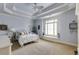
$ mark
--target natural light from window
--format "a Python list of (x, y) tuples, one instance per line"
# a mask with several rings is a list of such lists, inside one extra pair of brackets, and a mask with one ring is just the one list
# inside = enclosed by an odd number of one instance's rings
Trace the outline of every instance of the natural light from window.
[(57, 36), (57, 19), (53, 19), (51, 20), (46, 20), (45, 23), (45, 35), (53, 36)]

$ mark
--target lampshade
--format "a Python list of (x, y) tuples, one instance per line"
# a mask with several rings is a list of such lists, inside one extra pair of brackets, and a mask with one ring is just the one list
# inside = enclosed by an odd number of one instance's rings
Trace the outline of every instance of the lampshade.
[(14, 32), (17, 31), (13, 28), (11, 28), (10, 31)]

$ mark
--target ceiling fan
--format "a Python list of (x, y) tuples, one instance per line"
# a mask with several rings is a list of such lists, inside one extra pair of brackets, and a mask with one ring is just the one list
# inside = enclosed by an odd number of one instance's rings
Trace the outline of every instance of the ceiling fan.
[(39, 3), (33, 3), (33, 8), (35, 11), (39, 11), (45, 7), (37, 4)]

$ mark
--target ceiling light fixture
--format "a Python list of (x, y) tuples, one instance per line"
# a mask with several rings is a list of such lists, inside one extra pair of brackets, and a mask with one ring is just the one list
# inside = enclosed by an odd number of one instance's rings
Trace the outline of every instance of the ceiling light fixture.
[(33, 9), (36, 11), (40, 11), (43, 7), (43, 6), (37, 4), (39, 3), (34, 3), (33, 5)]

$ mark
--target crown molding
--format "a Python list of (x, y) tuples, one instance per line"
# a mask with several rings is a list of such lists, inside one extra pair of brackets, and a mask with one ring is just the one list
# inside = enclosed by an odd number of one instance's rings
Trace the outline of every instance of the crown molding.
[(38, 15), (35, 16), (39, 16), (50, 13), (50, 12), (60, 9), (58, 8), (62, 8), (68, 5), (69, 4), (64, 4), (55, 8), (53, 8), (49, 10)]
[(31, 17), (31, 15), (25, 14), (24, 14), (20, 11), (19, 10), (17, 14), (17, 9), (15, 12), (16, 7), (13, 11), (13, 9), (9, 9), (6, 5), (8, 4), (4, 3), (3, 6), (3, 11), (2, 12), (6, 14), (13, 15), (11, 16), (16, 16), (25, 17), (30, 19)]
[(51, 4), (45, 7), (39, 11), (36, 11), (33, 15), (37, 14), (42, 11), (51, 6), (55, 4), (55, 3), (52, 4), (51, 2)]
[(76, 6), (76, 13), (74, 14), (79, 15), (79, 3), (77, 3)]
[(32, 14), (28, 12), (23, 11), (19, 9), (14, 6), (13, 5), (12, 11), (18, 13), (20, 13), (28, 16), (32, 16)]
[(75, 7), (71, 7), (69, 8), (64, 10), (60, 12), (55, 13), (50, 15), (39, 17), (40, 18), (45, 19), (53, 17), (55, 17), (64, 13), (70, 10), (75, 9)]

